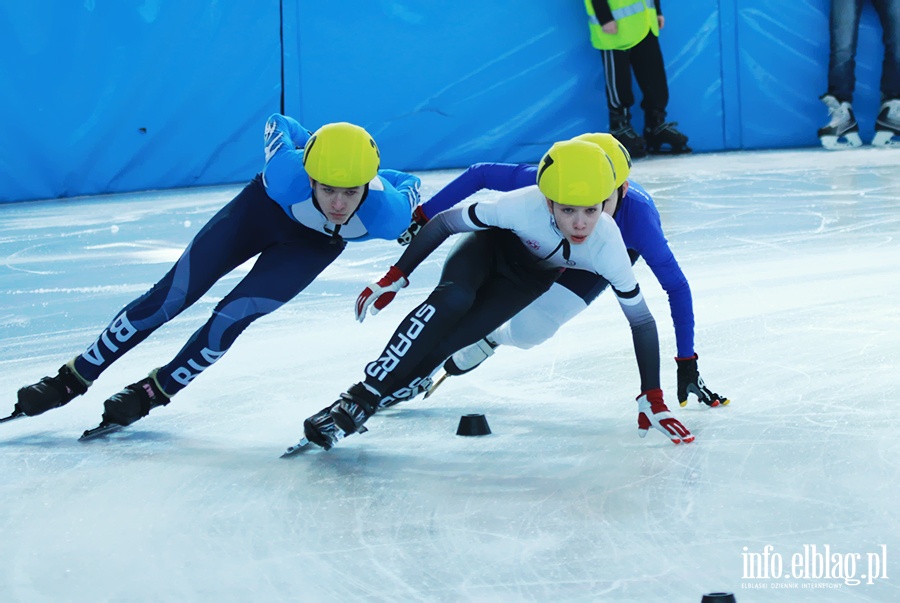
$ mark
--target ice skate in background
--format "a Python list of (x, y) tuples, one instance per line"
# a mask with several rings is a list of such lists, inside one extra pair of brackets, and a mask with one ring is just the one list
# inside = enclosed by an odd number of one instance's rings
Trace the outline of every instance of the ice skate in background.
[(853, 113), (852, 105), (848, 102), (841, 102), (835, 97), (827, 94), (820, 98), (827, 107), (831, 118), (828, 124), (818, 130), (818, 136), (823, 146), (829, 150), (839, 150), (853, 148), (862, 146), (862, 141), (859, 135), (859, 128)]
[(876, 121), (875, 134), (871, 144), (877, 147), (900, 147), (900, 113), (900, 99), (887, 100), (882, 104)]

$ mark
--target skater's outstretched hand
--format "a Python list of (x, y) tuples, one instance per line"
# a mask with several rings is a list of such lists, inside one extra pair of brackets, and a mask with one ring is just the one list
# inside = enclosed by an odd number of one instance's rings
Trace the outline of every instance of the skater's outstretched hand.
[(695, 353), (692, 357), (684, 358), (675, 358), (677, 365), (677, 395), (680, 406), (684, 407), (687, 403), (689, 394), (693, 394), (697, 396), (698, 401), (712, 407), (729, 404), (729, 399), (710, 390), (705, 384), (699, 374), (697, 362), (699, 356)]
[(358, 297), (355, 307), (355, 317), (359, 322), (363, 322), (367, 311), (372, 305), (371, 314), (375, 315), (392, 301), (398, 291), (409, 284), (408, 279), (396, 266), (392, 266), (384, 277), (365, 288)]
[(640, 437), (645, 437), (650, 427), (654, 427), (668, 437), (675, 444), (692, 442), (695, 438), (686, 427), (678, 420), (673, 417), (663, 401), (663, 391), (657, 388), (642, 393), (637, 399), (639, 407), (638, 426)]
[(413, 213), (411, 222), (408, 228), (396, 241), (402, 246), (407, 246), (429, 220), (424, 213), (421, 206), (418, 206)]

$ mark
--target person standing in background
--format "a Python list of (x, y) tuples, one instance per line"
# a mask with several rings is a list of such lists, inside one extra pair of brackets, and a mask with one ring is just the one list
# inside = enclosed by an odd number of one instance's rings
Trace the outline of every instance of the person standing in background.
[[(852, 98), (855, 87), (855, 65), (860, 19), (864, 0), (832, 0), (830, 14), (830, 51), (828, 77), (828, 91), (820, 98), (829, 110), (830, 122), (818, 130), (818, 135), (825, 149), (836, 150), (862, 146), (857, 123), (852, 108)], [(884, 55), (880, 87), (882, 102), (876, 122), (876, 132), (872, 142), (873, 146), (899, 146), (900, 140), (893, 139), (900, 135), (900, 0), (871, 0), (879, 17), (883, 31)]]
[[(589, 19), (589, 26), (592, 45), (601, 52), (604, 67), (606, 95), (610, 119), (610, 132), (625, 146), (633, 158), (641, 158), (650, 153), (687, 153), (692, 151), (687, 145), (688, 137), (676, 129), (677, 122), (667, 122), (665, 118), (669, 95), (665, 67), (658, 39), (659, 31), (665, 24), (658, 0), (584, 0)], [(634, 101), (632, 86), (632, 70), (643, 95), (641, 106), (645, 115), (643, 138), (632, 128), (630, 111)]]

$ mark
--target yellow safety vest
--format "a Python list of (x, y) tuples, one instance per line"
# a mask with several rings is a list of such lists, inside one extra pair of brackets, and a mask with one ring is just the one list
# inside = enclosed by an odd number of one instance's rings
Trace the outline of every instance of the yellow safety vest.
[(603, 32), (592, 5), (591, 0), (585, 0), (585, 5), (589, 18), (589, 26), (592, 44), (595, 48), (603, 50), (626, 50), (633, 47), (646, 37), (649, 31), (658, 37), (658, 21), (655, 0), (607, 0), (618, 28), (618, 33), (614, 35)]

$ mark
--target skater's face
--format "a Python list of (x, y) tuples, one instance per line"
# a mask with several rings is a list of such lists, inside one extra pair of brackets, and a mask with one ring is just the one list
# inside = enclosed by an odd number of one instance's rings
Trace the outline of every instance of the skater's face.
[(317, 201), (322, 212), (329, 221), (335, 224), (345, 224), (357, 209), (362, 201), (365, 187), (361, 186), (348, 188), (330, 186), (311, 180), (311, 184)]
[(602, 204), (590, 206), (576, 206), (559, 204), (548, 200), (549, 207), (555, 219), (558, 228), (565, 238), (572, 244), (582, 244), (591, 235), (602, 212)]

